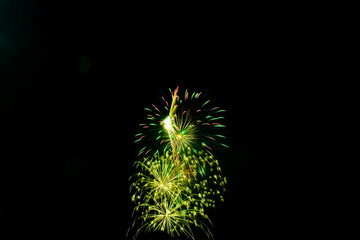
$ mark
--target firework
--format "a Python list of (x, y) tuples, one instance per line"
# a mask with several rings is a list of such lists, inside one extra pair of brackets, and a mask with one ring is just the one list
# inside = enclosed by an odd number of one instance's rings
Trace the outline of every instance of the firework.
[(138, 172), (131, 177), (132, 183), (130, 187), (132, 199), (136, 206), (133, 213), (134, 221), (132, 228), (139, 224), (134, 239), (140, 232), (163, 231), (171, 236), (182, 235), (194, 239), (193, 228), (198, 228), (202, 230), (210, 237), (212, 236), (206, 224), (211, 222), (206, 212), (207, 208), (214, 207), (217, 201), (224, 201), (222, 194), (226, 189), (226, 177), (223, 177), (219, 163), (213, 153), (217, 149), (228, 146), (222, 142), (226, 138), (221, 133), (224, 127), (221, 123), (224, 117), (220, 115), (225, 111), (215, 107), (211, 107), (205, 96), (201, 93), (191, 93), (186, 90), (181, 99), (178, 88), (171, 92), (171, 101), (167, 101), (163, 95), (160, 99), (162, 103), (157, 106), (153, 104), (151, 108), (145, 108), (147, 123), (140, 124), (140, 132), (136, 134), (135, 142), (142, 145), (138, 154), (139, 160), (134, 163)]
[(207, 232), (209, 231), (203, 221), (210, 221), (204, 210), (205, 205), (205, 201), (200, 199), (192, 187), (190, 181), (183, 165), (177, 165), (173, 160), (172, 155), (168, 152), (164, 155), (158, 155), (153, 158), (135, 163), (143, 170), (132, 177), (136, 178), (131, 185), (132, 200), (137, 206), (134, 210), (135, 220), (140, 223), (136, 236), (142, 232), (157, 231), (165, 231), (171, 236), (183, 234), (188, 237), (193, 238), (191, 226), (195, 225)]

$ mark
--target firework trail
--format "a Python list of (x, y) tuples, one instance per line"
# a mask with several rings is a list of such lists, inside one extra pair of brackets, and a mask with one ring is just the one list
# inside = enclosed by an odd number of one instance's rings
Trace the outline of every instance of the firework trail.
[(195, 240), (193, 229), (201, 229), (211, 239), (212, 235), (207, 224), (212, 224), (205, 210), (209, 208), (214, 207), (217, 201), (223, 202), (223, 194), (226, 190), (227, 179), (222, 174), (220, 165), (213, 152), (219, 149), (228, 147), (224, 142), (225, 136), (220, 133), (225, 126), (220, 123), (225, 118), (221, 115), (225, 110), (210, 106), (210, 101), (201, 93), (190, 93), (187, 89), (180, 97), (178, 88), (171, 92), (171, 101), (167, 101), (163, 95), (160, 99), (161, 104), (157, 106), (153, 104), (150, 108), (145, 108), (147, 123), (140, 124), (139, 133), (135, 134), (136, 142), (142, 146), (138, 154), (138, 159), (134, 164), (138, 172), (129, 178), (132, 182), (130, 186), (131, 198), (135, 205), (133, 213), (134, 221), (128, 232), (132, 229), (136, 229), (134, 240), (141, 232), (160, 231), (165, 232), (171, 236), (185, 236)]

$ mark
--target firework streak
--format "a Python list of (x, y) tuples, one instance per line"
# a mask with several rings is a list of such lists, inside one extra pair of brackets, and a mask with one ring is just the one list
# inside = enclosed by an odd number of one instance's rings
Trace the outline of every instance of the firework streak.
[(212, 235), (207, 225), (212, 223), (207, 214), (207, 209), (215, 207), (216, 203), (224, 201), (223, 196), (227, 182), (226, 177), (223, 177), (219, 163), (212, 152), (228, 146), (224, 144), (225, 137), (221, 133), (224, 127), (221, 123), (224, 117), (220, 115), (225, 111), (210, 105), (210, 101), (205, 98), (202, 93), (191, 93), (186, 90), (180, 97), (178, 87), (172, 92), (170, 88), (171, 98), (169, 102), (162, 96), (160, 106), (153, 105), (149, 108), (145, 108), (147, 115), (146, 119), (147, 123), (141, 124), (135, 142), (141, 145), (135, 165), (137, 172), (130, 177), (131, 185), (130, 184), (131, 199), (135, 205), (133, 213), (134, 221), (128, 232), (135, 228), (134, 239), (142, 232), (159, 231), (165, 232), (171, 236), (185, 236), (195, 240), (194, 230), (199, 229), (212, 239)]

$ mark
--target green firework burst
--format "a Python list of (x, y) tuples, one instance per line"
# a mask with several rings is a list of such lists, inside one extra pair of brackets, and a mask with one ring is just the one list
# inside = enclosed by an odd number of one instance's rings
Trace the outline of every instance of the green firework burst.
[(214, 151), (228, 146), (224, 143), (225, 138), (221, 131), (225, 126), (221, 123), (224, 118), (221, 114), (225, 111), (209, 105), (209, 101), (200, 93), (191, 93), (186, 90), (180, 99), (178, 88), (173, 91), (170, 90), (171, 96), (171, 101), (167, 101), (163, 95), (161, 99), (161, 105), (157, 106), (153, 104), (151, 108), (145, 108), (147, 123), (140, 124), (140, 131), (136, 135), (136, 143), (142, 145), (138, 155), (139, 160), (134, 163), (137, 172), (130, 178), (132, 182), (130, 188), (131, 198), (135, 205), (133, 213), (134, 222), (130, 229), (136, 229), (134, 239), (142, 232), (159, 231), (165, 232), (172, 236), (185, 236), (194, 240), (193, 230), (198, 227), (211, 238), (211, 233), (207, 224), (211, 222), (207, 214), (207, 209), (216, 206), (216, 202), (224, 202), (223, 194), (226, 189), (227, 180), (223, 175), (218, 161), (214, 155)]

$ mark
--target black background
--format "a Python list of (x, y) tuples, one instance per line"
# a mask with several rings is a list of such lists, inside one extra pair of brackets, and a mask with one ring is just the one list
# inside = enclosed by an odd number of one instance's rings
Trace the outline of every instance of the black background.
[[(128, 179), (132, 171), (131, 164), (136, 159), (137, 147), (133, 143), (135, 130), (144, 118), (143, 108), (155, 102), (160, 95), (159, 89), (177, 88), (208, 92), (213, 103), (227, 110), (225, 123), (230, 149), (220, 153), (222, 166), (229, 183), (224, 203), (210, 213), (215, 239), (240, 239), (244, 237), (273, 237), (306, 236), (315, 230), (319, 233), (339, 231), (339, 225), (333, 223), (349, 210), (349, 195), (343, 185), (343, 170), (331, 160), (323, 160), (322, 149), (316, 140), (322, 133), (322, 124), (314, 117), (327, 110), (317, 101), (305, 116), (302, 104), (312, 102), (317, 94), (313, 83), (305, 83), (304, 78), (314, 80), (325, 66), (319, 59), (328, 56), (327, 43), (316, 38), (324, 27), (313, 25), (303, 34), (304, 18), (292, 19), (295, 9), (282, 10), (276, 6), (259, 6), (175, 5), (111, 4), (103, 2), (77, 1), (52, 3), (44, 1), (2, 1), (0, 7), (0, 50), (1, 164), (0, 239), (17, 239), (24, 236), (40, 239), (52, 239), (58, 236), (68, 239), (83, 239), (91, 237), (105, 239), (125, 239), (126, 232), (131, 223), (131, 206)], [(141, 236), (141, 239), (169, 239), (166, 235), (154, 233)], [(321, 126), (314, 133), (308, 130), (316, 125)]]

